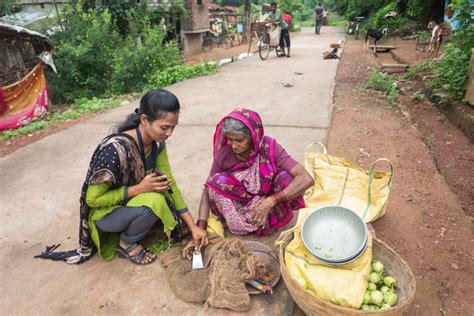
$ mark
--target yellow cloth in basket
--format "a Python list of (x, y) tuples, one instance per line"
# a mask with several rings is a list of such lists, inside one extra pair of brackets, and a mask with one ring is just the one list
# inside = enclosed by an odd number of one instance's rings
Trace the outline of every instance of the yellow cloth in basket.
[[(321, 207), (325, 205), (339, 205), (350, 209), (357, 213), (366, 223), (372, 222), (384, 215), (391, 190), (391, 186), (393, 171), (393, 167), (390, 161), (384, 158), (379, 159), (372, 164), (369, 174), (356, 165), (342, 158), (328, 155), (326, 149), (321, 143), (317, 143), (323, 148), (323, 153), (315, 152), (309, 152), (309, 148), (316, 143), (312, 143), (306, 148), (305, 157), (305, 167), (315, 180), (315, 185), (306, 192), (305, 197), (305, 203), (307, 207)], [(390, 172), (376, 172), (375, 167), (381, 162), (387, 162), (390, 168)]]
[(362, 255), (354, 261), (344, 265), (334, 266), (330, 266), (319, 260), (310, 253), (306, 248), (301, 238), (301, 227), (304, 221), (315, 209), (313, 208), (299, 209), (298, 221), (296, 225), (293, 229), (294, 233), (294, 238), (288, 245), (285, 252), (285, 263), (292, 277), (298, 281), (303, 279), (307, 286), (307, 290), (311, 292), (321, 299), (328, 301), (341, 306), (358, 309), (361, 306), (367, 286), (368, 278), (371, 271), (372, 251), (372, 238), (369, 232), (368, 246)]
[[(355, 211), (366, 223), (374, 221), (384, 215), (390, 191), (393, 171), (393, 167), (389, 160), (383, 158), (374, 162), (368, 174), (359, 167), (345, 159), (328, 155), (325, 147), (320, 142), (324, 153), (309, 152), (309, 148), (315, 143), (308, 145), (305, 154), (305, 166), (307, 170), (315, 178), (315, 185), (306, 192), (305, 197), (306, 208), (299, 210), (297, 223), (293, 229), (294, 239), (287, 245), (285, 253), (285, 263), (292, 277), (300, 283), (306, 285), (307, 289), (321, 299), (328, 301), (340, 306), (358, 309), (362, 304), (371, 268), (372, 254), (372, 237), (369, 231), (368, 245), (363, 254), (353, 262), (344, 265), (334, 266), (328, 265), (314, 257), (306, 248), (301, 238), (301, 227), (304, 221), (313, 211), (325, 205), (339, 205)], [(382, 161), (387, 161), (390, 167), (390, 172), (375, 172), (375, 166)]]

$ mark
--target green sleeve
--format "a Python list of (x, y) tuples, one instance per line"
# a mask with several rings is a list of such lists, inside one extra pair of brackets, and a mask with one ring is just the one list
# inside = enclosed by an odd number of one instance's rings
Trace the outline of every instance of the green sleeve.
[(111, 206), (118, 205), (124, 200), (125, 192), (125, 186), (120, 187), (116, 189), (110, 189), (112, 185), (111, 182), (106, 182), (99, 184), (92, 184), (88, 186), (86, 194), (86, 202), (90, 208), (94, 208)]
[(178, 187), (171, 170), (171, 167), (169, 161), (167, 152), (167, 148), (165, 147), (158, 156), (156, 161), (155, 168), (163, 174), (167, 176), (167, 177), (171, 182), (171, 187), (174, 193), (170, 195), (174, 201), (175, 206), (177, 211), (181, 213), (182, 212), (187, 211), (187, 206)]
[(278, 9), (277, 9), (274, 14), (274, 20), (276, 20), (281, 21), (282, 19), (282, 15), (280, 10)]

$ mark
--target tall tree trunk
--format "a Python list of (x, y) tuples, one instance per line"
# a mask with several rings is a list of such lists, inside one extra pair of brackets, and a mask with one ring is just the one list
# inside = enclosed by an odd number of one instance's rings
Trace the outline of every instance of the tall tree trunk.
[(444, 16), (445, 4), (444, 0), (431, 0), (431, 8), (429, 18), (430, 20), (434, 20), (439, 23), (442, 23), (444, 19)]
[(57, 17), (57, 20), (59, 24), (62, 31), (64, 31), (64, 29), (61, 19), (57, 4), (56, 0), (53, 0), (53, 2), (55, 9)]
[(397, 4), (399, 12), (401, 15), (405, 15), (403, 14), (405, 13), (408, 6), (408, 4), (409, 0), (399, 0)]
[(244, 22), (243, 35), (244, 39), (248, 41), (249, 40), (251, 36), (250, 31), (250, 26), (251, 20), (250, 22), (251, 14), (251, 0), (245, 0), (244, 5)]

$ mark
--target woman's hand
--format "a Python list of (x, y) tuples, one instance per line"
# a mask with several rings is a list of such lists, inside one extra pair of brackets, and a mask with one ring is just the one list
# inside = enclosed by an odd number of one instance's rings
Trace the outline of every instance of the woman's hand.
[(268, 223), (268, 216), (275, 204), (274, 200), (270, 197), (266, 197), (256, 208), (255, 206), (254, 211), (253, 220), (255, 225), (257, 225), (262, 228), (266, 228), (266, 227)]
[(193, 241), (191, 239), (183, 249), (182, 251), (182, 255), (183, 259), (185, 259), (192, 260), (192, 256), (194, 252), (195, 246)]
[(163, 192), (167, 191), (171, 183), (172, 182), (168, 181), (166, 176), (162, 175), (158, 175), (154, 173), (152, 173), (146, 176), (145, 176), (138, 186), (141, 193), (156, 192)]
[(191, 231), (193, 239), (189, 241), (182, 251), (182, 255), (183, 259), (185, 259), (192, 260), (192, 256), (195, 251), (201, 251), (202, 246), (204, 246), (208, 244), (207, 232), (201, 228), (197, 226), (194, 226)]
[(195, 250), (200, 251), (201, 251), (202, 246), (204, 246), (208, 244), (208, 239), (206, 230), (205, 230), (200, 227), (195, 225), (191, 228), (191, 232), (195, 249)]

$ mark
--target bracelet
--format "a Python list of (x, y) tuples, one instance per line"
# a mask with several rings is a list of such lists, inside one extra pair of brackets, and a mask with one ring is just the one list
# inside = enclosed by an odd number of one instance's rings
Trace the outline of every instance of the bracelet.
[(271, 196), (273, 200), (274, 200), (276, 204), (281, 203), (287, 201), (287, 200), (286, 196), (283, 191), (281, 191), (276, 193)]
[(207, 220), (199, 219), (196, 223), (196, 225), (205, 230), (207, 230), (208, 223)]

